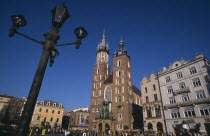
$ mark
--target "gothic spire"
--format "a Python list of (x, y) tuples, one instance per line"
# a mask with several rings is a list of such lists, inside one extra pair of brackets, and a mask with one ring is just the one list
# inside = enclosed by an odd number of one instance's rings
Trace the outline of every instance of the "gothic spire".
[(105, 52), (109, 53), (109, 47), (107, 41), (106, 42), (105, 32), (103, 32), (103, 34), (102, 38), (101, 43), (100, 42), (97, 48), (97, 53), (100, 52), (104, 51)]
[(124, 47), (124, 41), (123, 41), (121, 36), (120, 46), (119, 44), (120, 47), (116, 53), (114, 53), (114, 57), (122, 55), (127, 55), (127, 52)]

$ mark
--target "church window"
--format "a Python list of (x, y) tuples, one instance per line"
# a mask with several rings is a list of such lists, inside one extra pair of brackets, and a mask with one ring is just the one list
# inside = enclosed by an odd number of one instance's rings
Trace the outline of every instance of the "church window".
[(121, 75), (121, 71), (119, 69), (118, 74), (119, 78)]
[(120, 87), (118, 90), (118, 94), (121, 94), (122, 92)]
[(112, 100), (112, 90), (110, 86), (109, 86), (105, 88), (104, 95), (104, 99), (106, 99), (110, 101)]
[(118, 97), (118, 102), (122, 102), (121, 96)]
[(99, 74), (99, 69), (97, 69), (97, 74)]
[(118, 67), (121, 66), (121, 61), (119, 60), (118, 59), (117, 64)]
[(122, 120), (122, 113), (118, 113), (118, 120)]
[(127, 73), (129, 78), (131, 78), (130, 72), (128, 71)]
[(122, 86), (122, 93), (124, 93), (124, 86)]
[(100, 79), (101, 81), (102, 77), (100, 74)]
[(124, 96), (122, 96), (122, 102), (124, 102)]
[(107, 71), (107, 76), (108, 74), (108, 69)]
[(130, 63), (128, 61), (128, 66), (130, 69)]
[(122, 84), (124, 84), (124, 78), (122, 78)]

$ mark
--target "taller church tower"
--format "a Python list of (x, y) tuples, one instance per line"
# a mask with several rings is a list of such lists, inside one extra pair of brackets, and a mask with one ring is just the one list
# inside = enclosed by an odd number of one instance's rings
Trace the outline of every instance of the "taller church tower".
[(132, 85), (131, 68), (131, 63), (130, 56), (128, 56), (127, 52), (124, 47), (124, 43), (121, 39), (120, 44), (118, 51), (113, 54), (113, 72), (114, 73), (110, 74), (109, 59), (109, 49), (108, 45), (106, 41), (105, 35), (103, 35), (101, 43), (98, 45), (97, 50), (96, 64), (94, 66), (92, 83), (92, 87), (90, 105), (89, 117), (88, 130), (95, 131), (99, 133), (108, 133), (116, 131), (139, 129), (143, 126), (141, 126), (142, 119), (141, 106), (140, 108), (141, 102), (140, 91), (136, 87)]
[(96, 64), (94, 64), (93, 74), (92, 79), (92, 89), (90, 103), (90, 112), (91, 114), (89, 116), (89, 129), (91, 128), (95, 128), (96, 126), (92, 124), (95, 124), (95, 119), (101, 109), (103, 100), (104, 100), (104, 96), (102, 88), (102, 86), (107, 78), (110, 76), (109, 58), (109, 47), (106, 40), (105, 34), (103, 34), (101, 43), (98, 45), (97, 50), (96, 60)]

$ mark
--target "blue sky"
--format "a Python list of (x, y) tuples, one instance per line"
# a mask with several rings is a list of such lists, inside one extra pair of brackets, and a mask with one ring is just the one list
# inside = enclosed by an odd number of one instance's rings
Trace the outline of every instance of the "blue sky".
[[(139, 88), (139, 83), (145, 73), (148, 77), (151, 71), (158, 72), (163, 66), (167, 67), (171, 63), (182, 58), (186, 60), (190, 60), (194, 59), (196, 53), (202, 53), (208, 58), (210, 58), (210, 0), (65, 0), (2, 0), (0, 3), (0, 15), (1, 19), (0, 24), (0, 39), (1, 43), (0, 64), (0, 94), (5, 94), (17, 97), (27, 97), (30, 89), (33, 78), (41, 56), (42, 50), (41, 46), (16, 34), (12, 39), (8, 35), (11, 26), (10, 15), (19, 14), (24, 14), (27, 21), (27, 26), (19, 29), (19, 31), (41, 41), (44, 41), (43, 33), (50, 31), (51, 27), (51, 11), (54, 6), (63, 4), (61, 2), (66, 2), (71, 16), (65, 23), (60, 30), (60, 39), (57, 43), (64, 43), (73, 42), (76, 38), (73, 32), (76, 27), (83, 26), (87, 29), (88, 33), (87, 38), (83, 40), (80, 49), (76, 50), (74, 46), (58, 47), (60, 54), (55, 60), (54, 66), (51, 69), (48, 65), (40, 92), (38, 100), (53, 100), (62, 103), (67, 110), (81, 106), (85, 107), (89, 106), (93, 66), (96, 61), (96, 49), (98, 44), (101, 40), (102, 34), (105, 28), (106, 37), (110, 47), (110, 58), (114, 52), (119, 48), (119, 43), (121, 36), (125, 43), (125, 47), (131, 57), (132, 63), (133, 84)], [(112, 60), (110, 59), (110, 65), (112, 65)]]

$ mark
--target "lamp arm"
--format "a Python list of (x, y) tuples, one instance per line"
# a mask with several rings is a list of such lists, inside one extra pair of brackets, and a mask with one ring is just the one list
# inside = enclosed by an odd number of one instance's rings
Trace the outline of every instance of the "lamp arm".
[(44, 45), (44, 42), (42, 42), (30, 37), (17, 31), (14, 32), (24, 37), (33, 41), (42, 45)]
[(76, 42), (72, 43), (58, 44), (54, 45), (54, 47), (59, 46), (72, 45), (76, 44), (74, 45), (76, 45), (76, 49), (80, 49), (79, 48), (81, 44), (81, 39), (78, 39)]
[(77, 43), (78, 42), (72, 42), (74, 43), (70, 43), (58, 44), (54, 45), (54, 47), (61, 46), (69, 45), (73, 45)]

